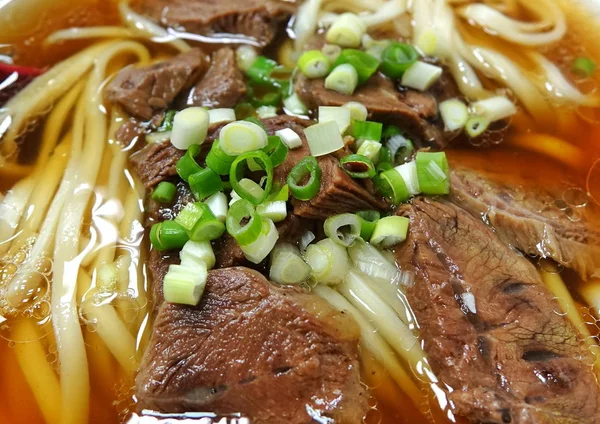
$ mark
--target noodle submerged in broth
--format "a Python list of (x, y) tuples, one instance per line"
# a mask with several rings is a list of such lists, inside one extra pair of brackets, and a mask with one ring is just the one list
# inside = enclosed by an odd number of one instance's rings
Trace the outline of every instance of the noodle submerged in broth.
[[(486, 307), (502, 312), (507, 304), (487, 304), (501, 298), (531, 300), (527, 290), (540, 290), (534, 304), (553, 317), (547, 324), (575, 340), (564, 352), (585, 365), (573, 377), (582, 385), (596, 377), (600, 298), (600, 242), (597, 215), (600, 198), (600, 123), (598, 116), (596, 23), (578, 6), (565, 1), (499, 1), (307, 0), (301, 3), (274, 1), (266, 30), (257, 35), (240, 23), (214, 31), (207, 22), (188, 22), (178, 0), (164, 13), (161, 1), (55, 3), (50, 6), (34, 0), (18, 0), (0, 6), (0, 80), (0, 92), (13, 88), (15, 92), (0, 108), (0, 367), (0, 423), (123, 423), (147, 401), (139, 380), (147, 374), (153, 348), (160, 339), (168, 305), (161, 308), (163, 290), (155, 291), (153, 260), (173, 261), (171, 249), (160, 249), (148, 230), (159, 222), (174, 222), (187, 202), (205, 199), (175, 164), (186, 152), (175, 148), (182, 119), (170, 123), (167, 110), (180, 110), (194, 103), (194, 85), (199, 97), (212, 86), (204, 82), (212, 72), (222, 86), (230, 89), (228, 68), (211, 68), (207, 56), (218, 57), (221, 45), (240, 40), (254, 45), (252, 51), (236, 47), (229, 65), (246, 69), (231, 74), (242, 78), (233, 120), (253, 116), (252, 125), (278, 137), (288, 156), (270, 170), (274, 186), (282, 172), (291, 192), (282, 200), (251, 172), (243, 181), (218, 180), (227, 205), (234, 194), (246, 200), (263, 193), (284, 209), (255, 209), (270, 217), (298, 215), (299, 227), (283, 254), (308, 276), (293, 293), (268, 284), (265, 303), (281, 296), (315, 319), (316, 334), (360, 364), (360, 395), (355, 403), (344, 393), (331, 402), (326, 395), (317, 400), (326, 412), (306, 408), (318, 422), (348, 422), (349, 406), (336, 410), (336, 402), (364, 409), (365, 423), (482, 422), (484, 416), (511, 420), (511, 408), (488, 411), (460, 392), (477, 361), (468, 350), (478, 350), (484, 359), (495, 346), (488, 325), (504, 326)], [(449, 181), (451, 192), (430, 193), (399, 202), (379, 184), (387, 169), (376, 169), (367, 180), (355, 174), (369, 164), (360, 158), (346, 167), (349, 154), (371, 155), (354, 141), (375, 142), (358, 134), (360, 110), (351, 109), (337, 146), (316, 155), (310, 139), (311, 117), (326, 123), (319, 106), (340, 106), (349, 99), (365, 104), (370, 120), (388, 123), (385, 112), (390, 95), (416, 109), (406, 112), (419, 125), (385, 135), (391, 125), (384, 125), (379, 140), (395, 139), (397, 153), (389, 161), (410, 193), (413, 153), (443, 150), (449, 159), (450, 171), (431, 161), (428, 168)], [(332, 76), (337, 68), (325, 59), (328, 72), (308, 79), (301, 52), (332, 44), (329, 32), (349, 12), (365, 30), (358, 44), (329, 49), (334, 56), (349, 46), (382, 56), (382, 40), (399, 40), (414, 46), (421, 63), (440, 68), (449, 86), (408, 89), (402, 74), (392, 80), (376, 72), (346, 98)], [(158, 69), (181, 53), (197, 59), (197, 68), (184, 60), (168, 84), (183, 87), (166, 102), (158, 95), (148, 101), (152, 119), (136, 119), (135, 99), (148, 80), (134, 88), (136, 75), (125, 81), (127, 95), (111, 98), (116, 75), (143, 69)], [(345, 181), (340, 200), (321, 200), (322, 187), (305, 199), (289, 182), (295, 163), (312, 154), (325, 182), (329, 172)], [(374, 208), (379, 216), (409, 217), (408, 232), (386, 229), (380, 240), (352, 232), (352, 224), (329, 229), (330, 218)], [(470, 118), (479, 116), (488, 99), (499, 99), (511, 112), (499, 115), (479, 134), (476, 121), (468, 137), (468, 121), (450, 130), (448, 117), (437, 112), (444, 100), (458, 100)], [(253, 254), (234, 235), (228, 218), (221, 231), (230, 233), (212, 244), (217, 251), (232, 242), (245, 262), (272, 280), (285, 278), (274, 271), (275, 255), (252, 262)], [(155, 195), (157, 188), (141, 170), (162, 154), (156, 177), (174, 185), (173, 203), (161, 206)], [(535, 365), (568, 358), (542, 344), (530, 342), (518, 359)], [(469, 266), (469, 249), (492, 248), (498, 265), (486, 275)], [(276, 89), (250, 81), (257, 56), (272, 73)], [(221, 131), (228, 118), (215, 124), (213, 106), (206, 139), (230, 149)], [(561, 377), (551, 365), (534, 370), (549, 391)], [(457, 330), (439, 308), (447, 299), (468, 328)], [(483, 290), (495, 281), (497, 269), (512, 273), (493, 297)], [(459, 340), (464, 350), (440, 359), (449, 340)], [(204, 296), (215, 296), (217, 271), (210, 271)], [(222, 387), (197, 388), (209, 404)], [(540, 323), (544, 315), (514, 315), (508, 308), (505, 316)], [(591, 398), (581, 414), (598, 417), (600, 408)], [(310, 163), (294, 183), (310, 185)], [(453, 216), (457, 231), (443, 232), (447, 217)], [(564, 412), (560, 402), (538, 408)], [(275, 375), (291, 373), (293, 365), (274, 369)], [(277, 160), (275, 147), (264, 146), (270, 160)], [(372, 104), (368, 104), (373, 85), (379, 91)], [(526, 340), (547, 335), (533, 329)], [(145, 155), (153, 145), (168, 149)], [(238, 226), (248, 225), (248, 213), (238, 220)], [(357, 325), (352, 336), (345, 318)], [(216, 251), (218, 266), (228, 263)], [(327, 270), (335, 260), (346, 265)], [(509, 365), (503, 378), (515, 377)], [(276, 227), (283, 235), (286, 221)], [(289, 169), (286, 160), (298, 157)], [(282, 311), (274, 307), (270, 319)]]

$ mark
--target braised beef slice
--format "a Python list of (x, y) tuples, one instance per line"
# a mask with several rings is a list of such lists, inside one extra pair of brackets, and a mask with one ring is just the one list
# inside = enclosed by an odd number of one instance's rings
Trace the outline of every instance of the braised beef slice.
[(564, 266), (574, 268), (584, 280), (600, 271), (600, 229), (597, 224), (584, 218), (574, 221), (569, 218), (568, 214), (553, 207), (546, 199), (557, 198), (539, 190), (523, 190), (517, 187), (497, 183), (473, 171), (466, 169), (455, 169), (452, 174), (452, 196), (453, 200), (477, 217), (484, 217), (494, 228), (498, 236), (507, 243), (528, 254), (551, 258)]
[(297, 289), (275, 287), (257, 272), (244, 268), (231, 268), (210, 271), (204, 295), (196, 307), (163, 303), (153, 326), (153, 334), (136, 379), (137, 408), (174, 413), (188, 411), (213, 411), (217, 413), (241, 412), (257, 424), (285, 423), (294, 424), (308, 424), (314, 422), (361, 423), (368, 407), (364, 391), (360, 384), (357, 345), (359, 333), (354, 323), (347, 315), (337, 312), (319, 298)]
[(222, 42), (237, 43), (250, 41), (263, 47), (270, 43), (276, 36), (280, 28), (296, 9), (290, 2), (271, 0), (133, 0), (132, 7), (138, 12), (149, 17), (163, 25), (187, 32), (218, 39), (220, 38)]
[(204, 53), (196, 48), (166, 61), (142, 68), (135, 68), (131, 67), (123, 69), (109, 84), (105, 92), (106, 98), (110, 101), (118, 104), (131, 115), (142, 120), (150, 120), (154, 114), (167, 108), (179, 93), (193, 85), (204, 71), (207, 63)]
[(440, 382), (439, 387), (449, 387), (446, 394), (454, 408), (454, 414), (475, 423), (597, 423), (597, 412), (600, 405), (599, 391), (592, 367), (593, 361), (589, 349), (569, 320), (562, 313), (552, 294), (544, 287), (534, 266), (497, 238), (493, 231), (479, 219), (450, 202), (418, 198), (410, 205), (400, 208), (398, 213), (410, 218), (410, 231), (408, 240), (397, 248), (396, 257), (402, 268), (415, 272), (415, 282), (405, 292), (419, 323), (420, 333), (429, 362)]
[(214, 53), (211, 61), (211, 65), (206, 74), (196, 85), (188, 97), (187, 104), (212, 108), (232, 108), (240, 102), (244, 97), (246, 93), (246, 85), (243, 76), (236, 63), (236, 58), (234, 50), (230, 48), (221, 48)]
[[(378, 73), (357, 89), (351, 97), (325, 88), (323, 79), (316, 79), (310, 80), (302, 75), (298, 77), (295, 86), (295, 90), (308, 107), (313, 109), (319, 106), (341, 106), (350, 101), (358, 101), (365, 105), (369, 113), (369, 119), (380, 122), (397, 125), (408, 133), (419, 146), (434, 146), (442, 149), (447, 143), (443, 130), (443, 125), (438, 112), (438, 102), (450, 97), (457, 92), (451, 89), (455, 86), (449, 74), (445, 73), (442, 78), (432, 89), (430, 94), (407, 89), (399, 90), (392, 80)], [(432, 93), (438, 93), (437, 99)]]

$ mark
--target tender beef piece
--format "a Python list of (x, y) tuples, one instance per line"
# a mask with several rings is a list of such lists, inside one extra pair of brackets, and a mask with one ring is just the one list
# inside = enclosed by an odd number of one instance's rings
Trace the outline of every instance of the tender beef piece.
[(360, 423), (369, 408), (360, 383), (357, 344), (359, 333), (353, 321), (346, 315), (336, 311), (314, 295), (296, 289), (275, 287), (257, 272), (244, 268), (230, 268), (210, 271), (203, 298), (195, 308), (166, 303), (161, 306), (153, 328), (153, 334), (136, 379), (137, 408), (174, 413), (188, 411), (214, 411), (218, 413), (241, 412), (257, 424), (308, 424), (318, 417), (318, 422)]
[(246, 95), (246, 86), (242, 72), (238, 69), (234, 50), (230, 48), (221, 48), (213, 54), (210, 67), (206, 74), (196, 85), (188, 97), (187, 104), (212, 108), (232, 108), (240, 102)]
[(314, 109), (319, 106), (340, 106), (350, 101), (358, 101), (364, 104), (369, 112), (369, 118), (376, 121), (397, 125), (406, 131), (421, 146), (434, 146), (440, 148), (445, 147), (447, 141), (444, 136), (443, 123), (438, 115), (438, 100), (442, 101), (450, 97), (453, 82), (449, 74), (445, 74), (432, 89), (432, 93), (446, 93), (437, 100), (433, 94), (404, 89), (398, 90), (392, 80), (378, 73), (357, 89), (351, 97), (325, 88), (323, 79), (316, 79), (310, 80), (301, 74), (297, 79), (295, 89), (298, 94), (309, 107)]
[(250, 41), (263, 47), (273, 41), (279, 30), (287, 19), (295, 12), (295, 6), (289, 2), (272, 0), (134, 0), (132, 6), (138, 12), (147, 16), (165, 26), (174, 27), (183, 31), (213, 38), (220, 39), (224, 42), (235, 43)]
[(597, 423), (600, 398), (589, 349), (569, 320), (562, 313), (552, 294), (544, 287), (534, 266), (504, 243), (482, 221), (450, 202), (418, 198), (410, 205), (400, 208), (398, 213), (410, 218), (410, 231), (408, 240), (397, 248), (396, 257), (402, 267), (415, 272), (415, 282), (405, 292), (419, 323), (420, 333), (429, 362), (440, 382), (439, 387), (449, 387), (446, 394), (453, 405), (455, 415), (476, 423)]
[(560, 263), (577, 271), (584, 280), (600, 271), (600, 228), (597, 222), (588, 221), (584, 218), (573, 222), (566, 213), (548, 204), (547, 199), (558, 198), (540, 190), (523, 190), (517, 187), (499, 184), (468, 169), (455, 169), (452, 174), (452, 197), (454, 201), (477, 217), (484, 217), (494, 228), (498, 236), (507, 243), (528, 254), (551, 258)]
[(155, 113), (166, 109), (179, 93), (193, 85), (204, 71), (207, 64), (206, 57), (200, 49), (194, 48), (169, 60), (142, 68), (129, 67), (119, 72), (115, 78), (109, 83), (105, 94), (107, 99), (122, 106), (128, 113), (137, 118), (144, 120), (150, 120)]

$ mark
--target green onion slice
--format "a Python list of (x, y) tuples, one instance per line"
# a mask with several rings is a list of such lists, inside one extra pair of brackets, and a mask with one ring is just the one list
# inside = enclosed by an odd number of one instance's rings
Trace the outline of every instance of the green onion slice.
[(578, 57), (573, 64), (573, 70), (575, 73), (584, 77), (591, 77), (595, 72), (597, 68), (597, 64), (589, 58), (585, 57)]
[(171, 303), (184, 304), (194, 306), (198, 304), (204, 292), (208, 275), (206, 266), (203, 264), (193, 264), (192, 266), (176, 265), (169, 265), (169, 269), (164, 278), (163, 287), (165, 301)]
[(219, 138), (220, 142), (220, 146), (224, 153), (230, 156), (236, 156), (266, 147), (268, 143), (268, 137), (263, 127), (246, 120), (233, 122), (226, 125), (221, 129)]
[(395, 42), (393, 42), (383, 50), (380, 68), (383, 73), (389, 77), (395, 79), (400, 78), (408, 68), (414, 64), (418, 59), (419, 55), (416, 49), (411, 45)]
[(375, 228), (376, 223), (381, 217), (380, 212), (375, 210), (370, 210), (366, 211), (360, 211), (356, 213), (359, 219), (361, 227), (360, 236), (363, 240), (368, 241), (371, 237)]
[(176, 194), (177, 189), (174, 184), (169, 182), (163, 181), (155, 188), (152, 194), (152, 199), (160, 203), (167, 204), (172, 203), (174, 198)]
[(174, 221), (163, 221), (152, 226), (150, 233), (150, 240), (152, 245), (156, 250), (161, 251), (173, 249), (181, 249), (189, 239), (189, 238), (184, 228), (178, 223)]
[(298, 60), (297, 64), (301, 72), (308, 78), (312, 79), (325, 77), (329, 72), (331, 66), (327, 57), (319, 50), (311, 50), (303, 53)]
[(222, 150), (219, 140), (216, 140), (212, 145), (210, 150), (206, 158), (206, 164), (209, 168), (215, 172), (220, 175), (228, 175), (230, 171), (231, 166), (236, 157), (228, 155)]
[(247, 102), (243, 102), (238, 104), (234, 108), (237, 119), (241, 119), (244, 120), (249, 117), (254, 116), (252, 115), (256, 112), (254, 107), (251, 103)]
[(481, 136), (488, 128), (490, 124), (489, 120), (481, 116), (472, 116), (467, 122), (465, 126), (465, 131), (466, 129), (467, 135), (471, 138), (475, 138)]
[(270, 194), (268, 195), (267, 200), (269, 202), (283, 201), (287, 202), (289, 199), (289, 185), (285, 184), (282, 188), (277, 190), (274, 188)]
[(191, 175), (201, 171), (202, 169), (198, 164), (194, 158), (199, 154), (201, 148), (199, 144), (195, 144), (190, 146), (184, 155), (178, 161), (176, 165), (176, 170), (178, 174), (186, 183)]
[(315, 157), (309, 156), (303, 159), (294, 166), (288, 175), (287, 180), (287, 184), (294, 198), (305, 201), (310, 200), (316, 196), (320, 189), (321, 176), (322, 172)]
[(390, 198), (396, 206), (410, 198), (410, 193), (404, 180), (397, 170), (393, 169), (382, 172), (376, 182), (378, 187), (383, 194)]
[(263, 149), (268, 155), (274, 168), (280, 165), (286, 160), (288, 153), (288, 147), (284, 144), (279, 136), (268, 136), (268, 145)]
[(375, 166), (371, 160), (365, 156), (360, 155), (356, 154), (352, 154), (344, 157), (340, 160), (340, 164), (342, 168), (347, 174), (353, 178), (357, 178), (361, 179), (368, 178), (373, 178), (376, 174)]
[(336, 243), (346, 247), (350, 247), (359, 236), (360, 238), (361, 228), (361, 223), (358, 216), (354, 214), (347, 213), (334, 216), (327, 219), (324, 224), (324, 231), (327, 236)]
[(377, 223), (374, 231), (370, 239), (371, 244), (385, 248), (392, 247), (406, 240), (408, 231), (409, 219), (405, 217), (395, 216), (388, 216), (390, 217), (381, 218)]
[(251, 66), (246, 72), (246, 75), (251, 82), (255, 84), (264, 85), (270, 85), (273, 83), (273, 79), (271, 78), (271, 74), (278, 66), (277, 62), (264, 56), (258, 56), (257, 58)]
[[(255, 205), (261, 204), (266, 198), (272, 189), (273, 177), (273, 166), (270, 159), (267, 154), (261, 151), (255, 151), (246, 153), (238, 157), (232, 164), (230, 172), (230, 180), (233, 189), (241, 198), (246, 200)], [(258, 196), (254, 195), (243, 187), (240, 183), (248, 169), (248, 160), (253, 160), (266, 174), (266, 181), (263, 193)]]
[(226, 227), (229, 234), (237, 241), (240, 246), (243, 246), (251, 244), (257, 240), (261, 233), (262, 227), (262, 219), (252, 204), (245, 200), (241, 199), (232, 204), (229, 209), (226, 221)]
[(418, 179), (421, 192), (428, 195), (441, 195), (448, 194), (450, 189), (449, 166), (445, 152), (418, 152), (416, 156), (416, 163)]
[(372, 56), (360, 50), (354, 49), (344, 49), (334, 63), (334, 68), (343, 64), (350, 64), (356, 69), (358, 76), (358, 84), (364, 84), (376, 72), (379, 66), (379, 61)]
[(157, 129), (157, 132), (164, 132), (171, 131), (173, 128), (173, 122), (175, 115), (178, 112), (175, 110), (167, 110), (165, 113), (163, 120), (161, 124)]
[(219, 174), (209, 168), (207, 168), (189, 176), (188, 181), (191, 190), (197, 200), (202, 200), (222, 190), (223, 190), (223, 185)]
[(355, 139), (359, 139), (377, 141), (381, 140), (383, 128), (383, 124), (378, 122), (364, 121), (359, 121), (353, 120), (353, 135)]
[(187, 204), (181, 212), (176, 216), (175, 221), (183, 227), (191, 240), (196, 241), (214, 240), (220, 237), (224, 231), (224, 226), (215, 216), (208, 205), (200, 202)]

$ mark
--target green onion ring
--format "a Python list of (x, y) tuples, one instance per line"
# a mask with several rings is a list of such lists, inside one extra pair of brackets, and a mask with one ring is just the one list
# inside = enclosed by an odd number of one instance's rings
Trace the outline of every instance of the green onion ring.
[[(287, 183), (293, 196), (297, 199), (305, 201), (310, 200), (316, 196), (320, 189), (321, 176), (322, 172), (315, 157), (309, 156), (303, 159), (294, 166), (288, 175), (287, 179)], [(307, 177), (309, 177), (308, 181), (305, 184), (301, 185), (302, 180)]]
[[(262, 219), (251, 203), (245, 200), (241, 199), (232, 204), (228, 212), (226, 222), (226, 227), (229, 234), (237, 241), (240, 246), (245, 246), (251, 244), (256, 241), (261, 234), (262, 228)], [(248, 222), (244, 224), (242, 222), (248, 218)]]
[[(255, 205), (258, 205), (264, 202), (271, 190), (273, 181), (273, 165), (270, 159), (264, 151), (254, 151), (240, 155), (232, 164), (230, 171), (230, 180), (233, 189), (242, 199), (246, 200)], [(259, 198), (256, 197), (243, 188), (240, 184), (239, 181), (244, 178), (244, 175), (248, 167), (247, 161), (251, 159), (266, 173), (266, 182), (263, 195)]]

